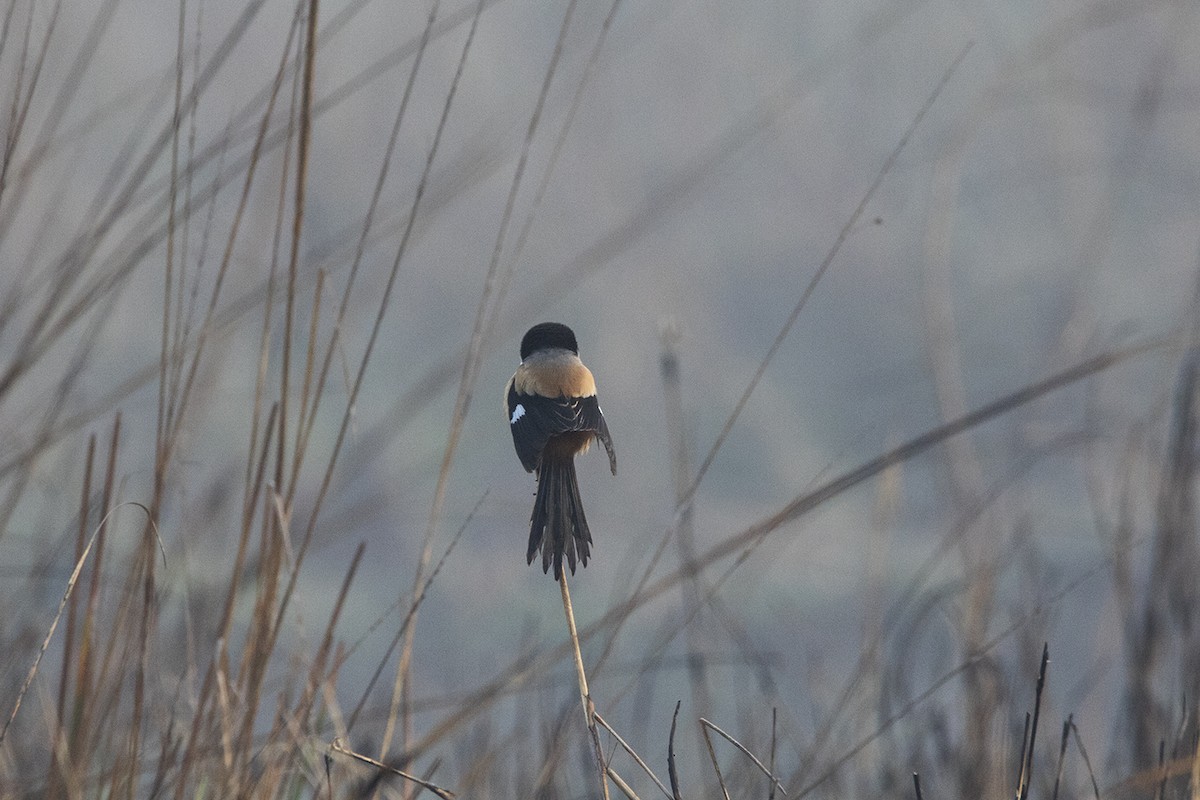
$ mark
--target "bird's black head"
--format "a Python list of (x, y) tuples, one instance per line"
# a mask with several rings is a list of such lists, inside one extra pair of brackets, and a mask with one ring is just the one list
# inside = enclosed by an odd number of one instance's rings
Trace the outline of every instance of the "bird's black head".
[(523, 362), (531, 354), (540, 350), (554, 348), (566, 349), (578, 355), (578, 345), (573, 331), (567, 326), (560, 323), (547, 322), (535, 325), (526, 332), (521, 342), (520, 355)]

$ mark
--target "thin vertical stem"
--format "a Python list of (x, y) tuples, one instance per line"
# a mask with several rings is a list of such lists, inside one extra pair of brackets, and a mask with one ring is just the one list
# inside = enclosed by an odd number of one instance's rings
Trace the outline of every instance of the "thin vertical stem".
[(602, 798), (608, 800), (607, 769), (596, 725), (594, 704), (591, 697), (581, 653), (578, 634), (565, 569), (561, 575), (559, 583), (571, 642), (578, 681), (582, 706), (588, 730), (592, 740), (599, 770)]

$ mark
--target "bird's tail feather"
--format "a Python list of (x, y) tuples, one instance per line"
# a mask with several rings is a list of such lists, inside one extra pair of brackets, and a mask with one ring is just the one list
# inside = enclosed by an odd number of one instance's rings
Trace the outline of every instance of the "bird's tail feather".
[(572, 574), (575, 573), (577, 559), (582, 566), (586, 566), (592, 541), (579, 492), (573, 458), (559, 459), (544, 459), (539, 469), (537, 492), (532, 517), (526, 562), (531, 563), (540, 546), (544, 572), (548, 572), (553, 563), (555, 580), (561, 578), (564, 555)]

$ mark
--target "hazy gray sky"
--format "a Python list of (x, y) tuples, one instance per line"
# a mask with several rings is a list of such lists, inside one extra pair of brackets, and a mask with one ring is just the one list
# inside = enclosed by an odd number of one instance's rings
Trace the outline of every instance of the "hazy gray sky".
[[(497, 642), (514, 642), (528, 622), (557, 636), (556, 591), (522, 556), (533, 483), (514, 456), (498, 403), (525, 327), (547, 319), (570, 323), (598, 380), (621, 466), (614, 480), (600, 454), (585, 457), (580, 479), (597, 546), (577, 590), (599, 604), (644, 566), (674, 510), (659, 358), (662, 325), (676, 326), (693, 469), (708, 450), (797, 301), (904, 133), (958, 53), (973, 45), (860, 218), (754, 392), (697, 494), (695, 528), (701, 550), (772, 513), (797, 494), (944, 420), (1110, 348), (1170, 332), (1189, 318), (1195, 279), (1200, 36), (1195, 3), (727, 3), (626, 1), (619, 5), (538, 208), (532, 206), (610, 4), (577, 5), (525, 166), (499, 266), (513, 277), (483, 361), (436, 541), (439, 552), (485, 490), (491, 491), (445, 570), (444, 594), (420, 625), (418, 665), (429, 691), (487, 678)], [(63, 465), (75, 464), (86, 433), (104, 428), (117, 405), (125, 412), (130, 499), (148, 490), (154, 426), (155, 381), (113, 403), (103, 398), (157, 362), (166, 245), (151, 233), (166, 220), (171, 146), (151, 147), (171, 119), (179, 7), (165, 2), (66, 2), (15, 154), (18, 167), (50, 145), (33, 172), (10, 176), (3, 198), (0, 293), (21, 308), (0, 335), (0, 355), (8, 365), (57, 273), (73, 275), (66, 296), (94, 302), (0, 410), (5, 435), (22, 447), (81, 343), (95, 345), (65, 396), (65, 414), (93, 409), (96, 420), (62, 439)], [(567, 7), (565, 3), (495, 0), (482, 12), (414, 236), (401, 268), (310, 565), (316, 587), (338, 578), (359, 539), (371, 549), (347, 635), (356, 635), (412, 581), (465, 351), (523, 142)], [(316, 100), (300, 278), (303, 310), (311, 306), (317, 270), (325, 270), (320, 333), (328, 336), (429, 5), (378, 2), (323, 3)], [(1099, 433), (1091, 457), (1103, 463), (1134, 424), (1160, 418), (1177, 362), (1154, 355), (976, 430), (956, 447), (906, 465), (888, 532), (886, 586), (901, 586), (946, 532), (968, 495), (1013, 473), (1025, 455), (1072, 430)], [(184, 120), (179, 162), (195, 157), (190, 218), (175, 237), (188, 280), (183, 302), (204, 311), (245, 173), (245, 160), (288, 35), (293, 3), (270, 0), (244, 21), (245, 0), (204, 0), (185, 8), (184, 96), (233, 30), (246, 26)], [(856, 652), (878, 486), (872, 483), (773, 535), (722, 591), (755, 636), (769, 637), (791, 675), (819, 655)], [(240, 485), (284, 149), (265, 155), (219, 306), (234, 322), (218, 334), (191, 418), (171, 512), (183, 516)], [(416, 79), (313, 447), (328, 453), (381, 296), (469, 24), (472, 5), (446, 1)], [(1021, 519), (1033, 545), (1069, 577), (1102, 559), (1081, 448), (1041, 461), (1006, 496), (1003, 551)], [(14, 519), (10, 558), (41, 552), (34, 534), (71, 518), (78, 477), (46, 461), (34, 489), (62, 518), (40, 519), (32, 499)], [(176, 582), (228, 548), (232, 534), (219, 528), (181, 543)], [(84, 51), (99, 8), (115, 8), (78, 80), (70, 80), (73, 59)], [(50, 11), (20, 5), (14, 19), (40, 41)], [(281, 131), (293, 97), (287, 81), (271, 129)], [(1021, 607), (1020, 580), (1002, 587), (1001, 605)], [(629, 659), (658, 619), (635, 622)], [(298, 514), (309, 504), (320, 475), (314, 469), (298, 498)], [(328, 591), (312, 590), (301, 600), (316, 618)], [(0, 69), (15, 76), (17, 45), (0, 51)], [(68, 257), (85, 240), (98, 246), (82, 266)], [(513, 261), (519, 230), (534, 213), (527, 240)], [(1152, 474), (1157, 439), (1139, 456)], [(62, 122), (44, 131), (61, 96)], [(937, 574), (954, 577), (957, 554)], [(1085, 645), (1114, 634), (1103, 626)]]

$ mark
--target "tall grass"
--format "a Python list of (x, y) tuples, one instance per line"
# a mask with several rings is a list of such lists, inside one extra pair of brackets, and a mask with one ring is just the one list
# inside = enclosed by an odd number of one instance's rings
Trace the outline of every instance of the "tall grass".
[[(249, 0), (234, 19), (212, 22), (202, 2), (179, 3), (172, 64), (145, 91), (69, 115), (123, 5), (102, 3), (71, 59), (58, 52), (61, 5), (9, 4), (0, 23), (0, 66), (9, 99), (0, 176), (0, 252), (28, 254), (29, 270), (7, 270), (0, 302), (0, 420), (8, 445), (0, 463), (0, 566), (4, 571), (0, 697), (0, 794), (4, 797), (569, 797), (1017, 796), (1200, 797), (1200, 635), (1195, 606), (1199, 327), (1101, 349), (975, 405), (965, 402), (943, 282), (932, 281), (926, 298), (940, 422), (833, 476), (823, 476), (749, 525), (705, 542), (695, 530), (703, 481), (789, 335), (966, 55), (963, 50), (882, 161), (796, 299), (698, 464), (693, 463), (682, 333), (666, 325), (659, 354), (665, 407), (641, 409), (664, 420), (672, 472), (671, 522), (647, 543), (635, 577), (607, 597), (560, 587), (569, 627), (557, 638), (508, 642), (482, 682), (436, 697), (420, 685), (418, 623), (435, 587), (480, 609), (472, 633), (493, 637), (488, 604), (446, 575), (488, 492), (471, 487), (473, 510), (442, 536), (463, 433), (490, 349), (517, 332), (535, 299), (508, 301), (510, 286), (622, 4), (615, 0), (581, 46), (574, 2), (568, 2), (510, 174), (484, 131), (448, 149), (490, 0), (448, 9), (436, 2), (403, 42), (332, 90), (321, 79), (326, 44), (371, 4), (297, 2), (280, 15), (264, 0)], [(951, 524), (920, 568), (897, 585), (885, 557), (872, 562), (867, 620), (848, 663), (811, 667), (804, 685), (784, 684), (777, 662), (796, 642), (768, 641), (726, 590), (765, 545), (859, 486), (877, 490), (877, 548), (891, 547), (900, 482), (909, 463), (936, 451), (951, 463)], [(388, 319), (407, 310), (399, 283), (418, 240), (459, 193), (500, 175), (507, 193), (480, 280), (475, 316), (425, 375), (400, 375), (393, 405), (357, 428)], [(387, 596), (371, 590), (371, 619), (347, 619), (368, 554), (356, 531), (332, 581), (311, 564), (316, 544), (340, 534), (334, 508), (388, 438), (380, 432), (413, 421), (433, 396), (452, 404), (422, 534), (405, 527), (418, 557), (397, 567)], [(1021, 453), (1001, 475), (986, 475), (965, 435), (1102, 374), (1165, 353), (1179, 368), (1159, 414), (1113, 433), (1086, 424)], [(395, 64), (407, 66), (364, 215), (325, 252), (311, 247), (314, 126)], [(1106, 557), (1063, 579), (1029, 542), (1028, 520), (1005, 502), (1010, 488), (1047, 459), (1082, 452)], [(752, 138), (782, 117), (794, 80), (750, 116), (722, 132), (543, 287), (545, 297), (562, 296), (648, 231)], [(1121, 647), (1103, 655), (1123, 694), (1084, 730), (1113, 729), (1111, 746), (1094, 751), (1062, 687), (1097, 680), (1086, 663), (1056, 659), (1051, 618), (1064, 601), (1099, 584), (1122, 629)], [(69, 163), (90, 124), (129, 117), (97, 191), (70, 220), (54, 212), (71, 187)], [(216, 83), (247, 48), (271, 48), (270, 74), (252, 75), (243, 107), (215, 111)], [(407, 135), (414, 95), (435, 86), (440, 102), (429, 136)], [(188, 466), (197, 458), (221, 464), (219, 479), (205, 485)], [(565, 72), (560, 58), (570, 46), (584, 48), (582, 72)], [(571, 97), (564, 116), (545, 113), (552, 91)], [(644, 628), (670, 595), (679, 599), (651, 634)], [(50, 58), (68, 62), (56, 86), (42, 74)], [(517, 203), (535, 167), (543, 169), (530, 204)], [(1017, 584), (1026, 602), (1006, 608), (1002, 584)], [(1113, 462), (1091, 447), (1116, 440), (1123, 456)], [(99, 381), (94, 365), (115, 361), (122, 374)], [(368, 255), (390, 247), (381, 267)]]

